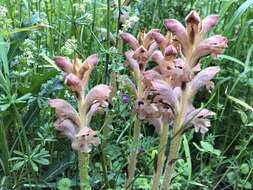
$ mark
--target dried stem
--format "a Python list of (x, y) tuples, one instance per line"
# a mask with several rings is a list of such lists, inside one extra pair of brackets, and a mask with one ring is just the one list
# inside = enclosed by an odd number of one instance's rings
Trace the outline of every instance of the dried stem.
[(161, 127), (160, 136), (160, 140), (158, 156), (156, 171), (154, 176), (153, 177), (153, 181), (152, 188), (150, 189), (154, 190), (158, 190), (159, 188), (160, 182), (160, 178), (163, 170), (165, 159), (165, 155), (166, 147), (168, 136), (168, 124), (165, 122), (163, 122)]

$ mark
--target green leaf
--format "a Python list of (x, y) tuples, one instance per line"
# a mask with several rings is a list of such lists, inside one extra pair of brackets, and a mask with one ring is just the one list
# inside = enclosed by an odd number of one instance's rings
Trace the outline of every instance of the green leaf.
[(246, 11), (249, 7), (250, 8), (253, 3), (253, 0), (248, 0), (246, 1), (240, 5), (240, 7), (236, 10), (234, 14), (231, 18), (229, 23), (227, 23), (224, 31), (224, 34), (229, 35), (230, 35), (233, 30), (233, 28), (237, 22), (238, 22), (241, 17)]
[(12, 171), (14, 171), (19, 170), (23, 165), (24, 167), (25, 161), (23, 161), (15, 163), (13, 167), (12, 166)]
[(186, 158), (187, 162), (188, 172), (188, 182), (190, 182), (192, 173), (192, 168), (191, 155), (189, 146), (188, 141), (186, 135), (183, 135), (183, 145)]
[(232, 96), (228, 95), (227, 96), (228, 98), (234, 102), (242, 106), (248, 110), (249, 110), (253, 111), (253, 107), (252, 107), (243, 101)]
[(31, 163), (32, 169), (36, 172), (38, 172), (38, 167), (36, 163), (34, 161), (30, 160), (30, 165)]

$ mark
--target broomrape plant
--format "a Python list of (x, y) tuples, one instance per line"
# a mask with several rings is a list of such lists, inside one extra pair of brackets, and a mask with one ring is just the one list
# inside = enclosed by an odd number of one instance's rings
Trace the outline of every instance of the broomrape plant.
[[(216, 114), (206, 108), (195, 108), (193, 105), (193, 99), (199, 89), (205, 86), (210, 92), (214, 87), (214, 83), (211, 81), (220, 70), (219, 66), (214, 66), (201, 69), (201, 58), (209, 55), (216, 57), (223, 52), (227, 45), (227, 39), (219, 35), (215, 35), (207, 38), (207, 33), (218, 23), (219, 17), (216, 15), (209, 15), (201, 21), (200, 17), (196, 11), (191, 11), (185, 19), (186, 23), (186, 28), (178, 21), (174, 19), (168, 19), (164, 21), (164, 25), (169, 31), (166, 36), (163, 36), (158, 29), (154, 29), (147, 33), (140, 32), (138, 40), (129, 33), (121, 33), (122, 39), (133, 49), (125, 53), (128, 64), (133, 71), (137, 86), (135, 91), (137, 101), (136, 106), (137, 117), (135, 122), (133, 138), (135, 146), (138, 145), (140, 132), (140, 121), (146, 121), (154, 125), (160, 136), (160, 142), (156, 170), (153, 177), (151, 189), (156, 190), (160, 188), (160, 178), (163, 173), (163, 181), (161, 187), (162, 190), (168, 190), (174, 166), (177, 159), (177, 155), (180, 145), (182, 134), (188, 129), (194, 127), (196, 132), (204, 133), (208, 131), (210, 124), (208, 117)], [(130, 155), (128, 170), (128, 179), (126, 185), (126, 189), (131, 189), (136, 166), (136, 159), (138, 151), (136, 147)], [(171, 139), (168, 156), (165, 159), (165, 151), (167, 144), (169, 125), (172, 126)], [(151, 58), (158, 65), (151, 70), (145, 71), (145, 67)]]
[(112, 89), (110, 86), (100, 84), (94, 87), (85, 95), (84, 92), (89, 80), (90, 74), (98, 62), (98, 58), (96, 54), (89, 56), (82, 65), (76, 57), (73, 60), (72, 65), (65, 57), (55, 57), (54, 60), (57, 66), (62, 69), (65, 73), (65, 84), (70, 87), (75, 94), (78, 102), (78, 112), (66, 101), (62, 99), (53, 99), (49, 100), (49, 105), (56, 110), (57, 119), (54, 123), (55, 129), (59, 131), (71, 140), (71, 145), (74, 150), (78, 151), (79, 158), (80, 185), (82, 190), (90, 189), (89, 180), (88, 170), (89, 160), (89, 154), (92, 150), (92, 146), (97, 146), (100, 142), (97, 131), (92, 130), (90, 123), (92, 118), (95, 113), (100, 112), (106, 107), (108, 106), (108, 98)]

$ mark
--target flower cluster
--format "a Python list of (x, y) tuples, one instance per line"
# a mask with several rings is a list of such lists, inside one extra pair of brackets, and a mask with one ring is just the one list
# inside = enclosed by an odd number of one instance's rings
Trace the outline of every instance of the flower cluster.
[[(201, 59), (206, 56), (210, 55), (216, 57), (221, 54), (227, 46), (227, 39), (220, 35), (215, 35), (210, 37), (206, 37), (208, 32), (218, 23), (219, 17), (216, 15), (210, 15), (202, 20), (196, 11), (191, 11), (185, 19), (186, 23), (186, 28), (178, 21), (174, 19), (168, 19), (163, 22), (168, 31), (165, 37), (158, 29), (154, 29), (146, 34), (141, 30), (137, 39), (129, 33), (121, 33), (122, 40), (129, 45), (131, 49), (125, 53), (127, 60), (127, 64), (134, 72), (134, 77), (136, 81), (136, 108), (138, 119), (142, 121), (146, 121), (154, 125), (160, 135), (160, 145), (156, 171), (153, 180), (152, 189), (158, 189), (165, 159), (165, 147), (167, 143), (168, 129), (167, 124), (173, 127), (172, 136), (177, 137), (171, 141), (169, 157), (167, 160), (162, 189), (168, 189), (169, 184), (174, 164), (171, 164), (176, 158), (182, 134), (187, 129), (194, 127), (196, 132), (204, 133), (208, 131), (210, 124), (208, 117), (216, 114), (204, 108), (194, 108), (193, 101), (195, 95), (202, 87), (206, 87), (209, 92), (214, 88), (214, 83), (211, 81), (220, 70), (219, 66), (213, 66), (201, 69)], [(150, 59), (158, 65), (149, 70), (144, 70), (148, 63)], [(131, 175), (128, 180), (127, 187), (131, 184)], [(130, 166), (129, 169), (134, 170), (136, 166)], [(134, 174), (134, 171), (130, 171), (129, 174)], [(134, 156), (129, 162), (135, 160)], [(135, 137), (140, 134), (134, 134)]]
[(75, 92), (79, 103), (79, 108), (78, 113), (67, 101), (60, 99), (53, 99), (49, 100), (49, 105), (56, 110), (57, 119), (54, 124), (55, 129), (59, 131), (67, 137), (72, 141), (72, 148), (78, 151), (87, 153), (91, 151), (92, 147), (99, 144), (100, 140), (97, 135), (98, 131), (93, 131), (90, 127), (90, 122), (94, 114), (101, 111), (108, 106), (108, 98), (112, 89), (110, 86), (105, 85), (101, 84), (94, 87), (88, 92), (86, 96), (84, 94), (84, 90), (89, 80), (90, 74), (98, 62), (98, 58), (96, 54), (90, 56), (85, 60), (83, 64), (80, 64), (78, 59), (74, 57), (72, 65), (65, 57), (55, 57), (54, 60), (56, 64), (59, 68), (65, 72), (65, 84), (71, 88), (71, 90)]
[[(204, 133), (211, 124), (204, 118), (215, 113), (205, 110), (205, 114), (201, 114), (203, 110), (194, 108), (191, 101), (198, 90), (204, 86), (209, 90), (215, 87), (211, 80), (220, 70), (218, 66), (209, 67), (202, 70), (200, 62), (201, 58), (208, 55), (215, 57), (222, 53), (227, 46), (227, 40), (224, 36), (217, 35), (205, 38), (208, 31), (216, 25), (218, 21), (218, 15), (211, 15), (202, 20), (200, 18), (196, 11), (192, 11), (186, 18), (186, 28), (178, 21), (174, 19), (168, 19), (164, 21), (165, 26), (170, 32), (164, 37), (159, 30), (153, 29), (146, 35), (141, 34), (140, 42), (130, 34), (126, 33), (120, 35), (126, 43), (128, 43), (133, 50), (126, 52), (126, 57), (138, 80), (141, 80), (142, 85), (144, 86), (142, 100), (137, 102), (137, 110), (141, 119), (152, 120), (153, 123), (157, 123), (157, 118), (161, 116), (161, 113), (167, 113), (165, 119), (171, 121), (175, 120), (176, 116), (180, 111), (180, 107), (182, 99), (182, 91), (187, 91), (187, 97), (188, 101), (186, 106), (184, 106), (185, 112), (183, 116), (186, 120), (192, 114), (191, 120), (200, 120), (200, 115), (203, 117), (201, 122), (193, 121), (187, 123), (194, 125), (197, 131)], [(142, 65), (146, 65), (150, 58), (158, 65), (152, 69), (145, 72)], [(143, 78), (139, 77), (141, 71)], [(193, 115), (196, 110), (200, 112)]]

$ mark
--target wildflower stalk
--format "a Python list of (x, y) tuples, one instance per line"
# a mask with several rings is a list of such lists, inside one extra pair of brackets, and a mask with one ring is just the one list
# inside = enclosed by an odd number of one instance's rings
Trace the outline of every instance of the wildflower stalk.
[(159, 188), (160, 182), (160, 178), (162, 173), (165, 160), (165, 154), (167, 141), (168, 135), (168, 126), (167, 122), (164, 122), (164, 120), (161, 126), (160, 136), (160, 140), (158, 156), (156, 171), (154, 176), (153, 177), (152, 190), (158, 190)]
[[(78, 152), (78, 159), (79, 169), (80, 185), (80, 189), (82, 190), (86, 190), (90, 189), (89, 178), (88, 169), (89, 171), (89, 153), (83, 152)], [(85, 111), (84, 104), (85, 106), (84, 102), (85, 98), (83, 92), (81, 96), (78, 100), (78, 107), (80, 119), (80, 128), (85, 127), (86, 119)]]
[(139, 140), (140, 132), (141, 123), (139, 119), (136, 117), (134, 124), (133, 142), (134, 149), (131, 153), (129, 158), (128, 169), (128, 178), (126, 184), (126, 189), (128, 190), (132, 189), (132, 183), (134, 176), (136, 168), (137, 159), (138, 149)]
[[(135, 119), (134, 125), (133, 140), (133, 144), (134, 148), (130, 155), (128, 165), (128, 178), (126, 184), (126, 188), (127, 190), (131, 190), (132, 188), (132, 184), (135, 173), (137, 160), (138, 149), (139, 139), (141, 128), (141, 122), (137, 116)], [(140, 77), (137, 81), (137, 97), (141, 97), (143, 93), (143, 89), (142, 85), (141, 80), (143, 77), (141, 75)]]
[(189, 93), (189, 87), (188, 89), (186, 85), (185, 89), (182, 88), (182, 96), (181, 103), (179, 109), (179, 111), (175, 119), (175, 128), (173, 132), (173, 135), (175, 135), (171, 142), (169, 154), (169, 158), (167, 159), (165, 173), (164, 172), (164, 177), (162, 185), (162, 190), (168, 190), (175, 163), (176, 163), (178, 151), (179, 151), (181, 140), (182, 135), (181, 132), (180, 132), (183, 126), (184, 118), (185, 115), (187, 110), (187, 105), (189, 101), (190, 98)]

